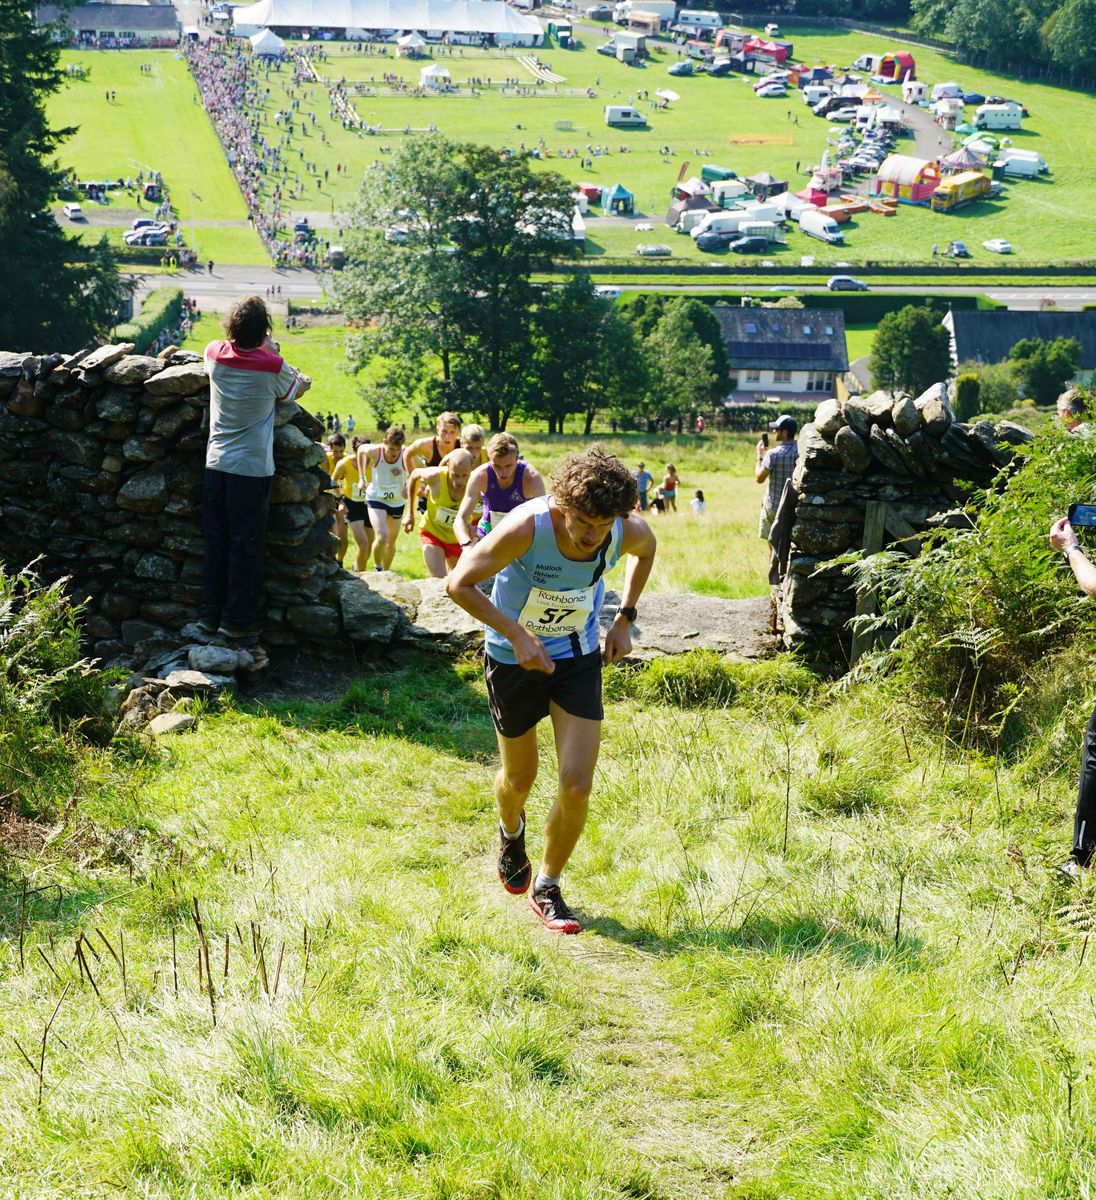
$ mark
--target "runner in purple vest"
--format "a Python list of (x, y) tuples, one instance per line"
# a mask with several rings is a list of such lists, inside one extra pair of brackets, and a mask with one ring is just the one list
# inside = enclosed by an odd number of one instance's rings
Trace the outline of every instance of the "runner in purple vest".
[[(487, 444), (488, 462), (472, 471), (454, 528), (461, 547), (471, 546), (487, 534), (502, 516), (528, 500), (545, 495), (545, 484), (536, 469), (519, 459), (518, 442), (510, 433), (498, 433)], [(477, 526), (473, 517), (482, 504), (483, 515)]]

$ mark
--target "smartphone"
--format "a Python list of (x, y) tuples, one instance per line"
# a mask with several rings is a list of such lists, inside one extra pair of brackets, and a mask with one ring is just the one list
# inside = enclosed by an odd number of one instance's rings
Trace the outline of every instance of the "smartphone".
[(767, 432), (763, 432), (760, 439), (763, 446), (768, 447), (769, 445), (769, 438)]
[(1096, 527), (1096, 505), (1074, 504), (1068, 508), (1068, 522), (1075, 527)]

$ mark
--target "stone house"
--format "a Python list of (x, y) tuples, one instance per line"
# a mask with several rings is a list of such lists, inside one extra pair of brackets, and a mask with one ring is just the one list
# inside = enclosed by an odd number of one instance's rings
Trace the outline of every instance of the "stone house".
[(90, 3), (66, 9), (50, 4), (39, 6), (36, 16), (40, 25), (60, 20), (66, 24), (79, 43), (91, 46), (161, 46), (175, 44), (179, 37), (180, 27), (173, 3), (122, 4), (108, 3)]
[(729, 399), (740, 404), (763, 400), (771, 396), (792, 400), (817, 401), (834, 395), (835, 379), (848, 369), (844, 315), (839, 309), (798, 309), (716, 306), (713, 310), (721, 324), (731, 364), (732, 392)]
[(1088, 384), (1096, 373), (1096, 311), (1073, 312), (1061, 311), (949, 311), (941, 321), (950, 334), (953, 364), (968, 363), (992, 364), (1005, 361), (1016, 343), (1028, 337), (1050, 342), (1059, 338), (1076, 338), (1081, 346), (1080, 368), (1072, 383)]

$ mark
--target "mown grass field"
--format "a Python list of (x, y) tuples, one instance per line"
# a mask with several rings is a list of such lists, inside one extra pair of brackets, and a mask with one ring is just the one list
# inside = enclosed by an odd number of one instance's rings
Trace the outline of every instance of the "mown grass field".
[[(117, 179), (160, 170), (189, 245), (193, 240), (203, 256), (243, 265), (269, 261), (258, 238), (246, 221), (246, 207), (182, 56), (173, 51), (63, 51), (62, 65), (80, 65), (89, 72), (86, 80), (72, 79), (48, 104), (49, 119), (57, 127), (76, 127), (76, 134), (61, 145), (57, 159), (62, 167), (74, 169), (82, 180)], [(138, 209), (134, 197), (116, 192), (108, 208), (86, 203), (84, 210), (98, 217), (109, 213), (110, 224), (64, 225), (81, 231), (81, 236), (99, 238), (105, 231), (112, 242), (121, 245), (121, 236), (135, 216), (151, 216), (147, 202)], [(191, 219), (219, 224), (197, 226), (192, 237)], [(116, 92), (115, 102), (105, 99), (107, 89)], [(142, 64), (152, 67), (148, 74), (141, 72)]]
[[(1039, 775), (954, 753), (918, 728), (902, 697), (871, 687), (827, 698), (787, 663), (740, 670), (702, 659), (635, 675), (611, 670), (606, 735), (586, 834), (566, 875), (567, 894), (588, 924), (579, 938), (552, 938), (493, 876), (492, 732), (476, 663), (432, 660), (316, 684), (331, 700), (268, 697), (204, 715), (197, 730), (127, 765), (90, 767), (66, 818), (5, 859), (0, 1014), (12, 1039), (0, 1060), (0, 1161), (8, 1194), (40, 1200), (111, 1195), (318, 1200), (346, 1195), (431, 1200), (786, 1200), (1083, 1197), (1096, 1170), (1092, 1138), (1092, 893), (1059, 893), (1044, 867), (1068, 845), (1072, 763)], [(543, 730), (543, 768), (528, 808), (532, 855), (554, 787), (553, 755)], [(1072, 751), (1081, 729), (1069, 721), (1059, 735)]]
[[(623, 183), (636, 193), (639, 208), (656, 226), (650, 233), (633, 230), (644, 218), (618, 218), (588, 230), (588, 258), (632, 256), (639, 241), (666, 241), (678, 260), (733, 266), (737, 255), (699, 253), (691, 240), (660, 226), (677, 173), (688, 159), (688, 174), (697, 174), (705, 160), (728, 165), (744, 176), (762, 169), (791, 180), (817, 160), (834, 128), (810, 114), (799, 99), (759, 101), (742, 77), (671, 79), (665, 69), (677, 55), (658, 52), (646, 68), (629, 68), (595, 52), (598, 32), (579, 51), (542, 50), (539, 55), (566, 83), (531, 96), (502, 95), (495, 87), (474, 96), (361, 96), (355, 102), (363, 118), (389, 131), (376, 138), (345, 130), (330, 118), (326, 91), (319, 83), (296, 90), (305, 119), (318, 118), (297, 140), (329, 176), (318, 181), (302, 172), (302, 192), (293, 209), (330, 219), (350, 202), (362, 172), (410, 128), (435, 124), (448, 136), (516, 149), (544, 144), (544, 164), (576, 182)], [(767, 254), (793, 272), (803, 254), (822, 262), (928, 262), (932, 246), (958, 237), (970, 245), (979, 263), (996, 261), (980, 244), (989, 237), (1007, 237), (1015, 246), (1014, 262), (1053, 262), (1089, 258), (1096, 225), (1089, 199), (1089, 164), (1096, 153), (1096, 97), (955, 65), (939, 52), (917, 49), (918, 76), (934, 82), (957, 77), (967, 89), (1017, 96), (1032, 112), (1016, 142), (1040, 151), (1053, 168), (1050, 178), (1009, 182), (1004, 200), (945, 217), (905, 206), (894, 219), (865, 215), (848, 225), (846, 247), (830, 247), (791, 228), (787, 247)], [(200, 219), (243, 221), (243, 208), (181, 59), (167, 52), (66, 54), (66, 60), (92, 65), (91, 81), (71, 84), (50, 109), (58, 121), (82, 125), (80, 135), (62, 151), (61, 161), (89, 174), (131, 173), (137, 164), (158, 165), (172, 183), (186, 224), (192, 187), (203, 199), (194, 209)], [(796, 56), (808, 63), (845, 64), (883, 43), (868, 35), (794, 31)], [(391, 70), (416, 85), (420, 64), (367, 55), (331, 42), (324, 74), (365, 82)], [(609, 130), (602, 121), (605, 103), (621, 103), (670, 84), (682, 97), (666, 111), (652, 112), (649, 130)], [(464, 57), (443, 57), (456, 83), (472, 76), (533, 81), (512, 52), (484, 54), (466, 48)], [(261, 262), (262, 250), (249, 228), (198, 227), (198, 242), (219, 261)], [(281, 136), (273, 114), (288, 105), (289, 67), (268, 76), (271, 92), (263, 111), (267, 136)], [(579, 165), (588, 144), (607, 147), (588, 169)], [(119, 103), (109, 106), (102, 97), (108, 83), (119, 90)], [(154, 63), (152, 78), (138, 74), (140, 60)], [(350, 164), (349, 173), (335, 173), (335, 163)]]
[[(684, 590), (730, 598), (767, 594), (768, 547), (757, 537), (757, 515), (763, 490), (753, 479), (755, 438), (747, 435), (664, 436), (650, 437), (638, 434), (615, 436), (603, 428), (594, 435), (633, 467), (642, 459), (658, 484), (666, 464), (673, 461), (681, 478), (677, 514), (653, 519), (661, 547), (650, 587), (661, 591)], [(353, 378), (340, 369), (345, 330), (339, 326), (286, 329), (279, 320), (276, 335), (285, 358), (313, 378), (313, 388), (304, 400), (311, 412), (338, 412), (342, 420), (353, 414), (359, 434), (376, 437), (375, 420), (359, 398)], [(527, 459), (546, 476), (568, 452), (584, 448), (591, 440), (574, 435), (551, 437), (518, 420), (512, 424)], [(425, 574), (416, 532), (399, 538), (393, 570), (415, 579)], [(221, 334), (216, 317), (204, 316), (193, 332), (188, 346), (197, 349)], [(415, 434), (411, 410), (396, 415), (407, 428), (409, 440), (426, 434), (433, 418), (421, 413), (422, 432)], [(708, 508), (702, 518), (694, 518), (688, 504), (697, 488), (703, 490)], [(621, 563), (610, 577), (615, 587), (624, 577)], [(356, 555), (351, 542), (345, 562), (352, 569)]]

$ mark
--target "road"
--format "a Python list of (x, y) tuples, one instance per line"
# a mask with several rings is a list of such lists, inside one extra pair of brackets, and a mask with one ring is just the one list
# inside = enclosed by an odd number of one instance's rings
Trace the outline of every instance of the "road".
[[(226, 312), (238, 298), (253, 293), (266, 295), (270, 286), (281, 289), (270, 302), (274, 311), (284, 315), (288, 299), (320, 299), (331, 291), (331, 275), (302, 269), (278, 269), (260, 266), (216, 266), (211, 276), (206, 270), (180, 271), (174, 276), (159, 274), (136, 274), (138, 296), (166, 284), (176, 283), (206, 311)], [(1046, 303), (1053, 303), (1060, 309), (1078, 311), (1085, 305), (1096, 304), (1096, 287), (1035, 285), (1031, 287), (906, 285), (874, 285), (871, 290), (882, 294), (955, 295), (985, 295), (1015, 310), (1036, 310)], [(731, 278), (723, 285), (651, 284), (624, 281), (619, 286), (636, 291), (715, 293), (741, 288), (763, 298), (774, 282), (766, 278), (747, 280)], [(817, 290), (825, 286), (821, 276), (816, 284), (799, 286), (799, 290)]]

